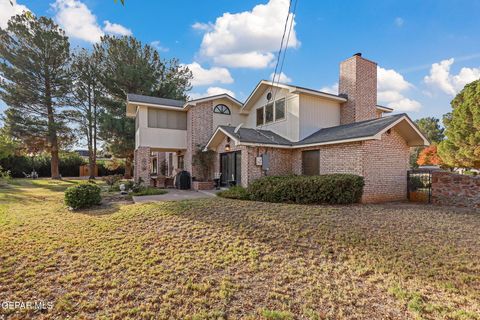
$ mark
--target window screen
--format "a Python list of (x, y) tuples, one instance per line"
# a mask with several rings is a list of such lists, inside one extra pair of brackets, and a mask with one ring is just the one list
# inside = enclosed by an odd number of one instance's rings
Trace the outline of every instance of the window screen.
[(285, 99), (281, 99), (275, 102), (275, 121), (280, 120), (285, 118)]
[(268, 123), (273, 121), (274, 111), (274, 104), (272, 103), (270, 103), (265, 106), (265, 123)]
[(149, 108), (148, 111), (148, 127), (153, 128), (160, 128), (173, 129), (186, 130), (187, 124), (187, 116), (186, 112)]
[(262, 107), (256, 110), (256, 125), (258, 126), (263, 125), (264, 121), (264, 108)]
[(308, 151), (303, 151), (302, 154), (302, 174), (310, 176), (315, 175), (319, 175), (320, 167), (320, 165), (319, 150), (312, 150)]

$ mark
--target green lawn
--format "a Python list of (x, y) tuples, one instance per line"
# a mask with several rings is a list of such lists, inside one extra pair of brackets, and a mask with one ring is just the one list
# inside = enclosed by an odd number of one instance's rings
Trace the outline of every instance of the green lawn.
[(8, 314), (7, 319), (43, 318), (108, 319), (377, 319), (480, 319), (480, 213), (407, 204), (333, 207), (271, 204), (215, 198), (190, 201), (147, 204), (111, 204), (80, 212), (70, 212), (62, 203), (64, 189), (76, 181), (57, 182), (46, 180), (31, 181), (16, 180), (15, 185), (0, 190), (0, 301), (44, 301), (53, 303), (53, 308), (45, 313), (22, 309), (10, 310), (0, 309), (0, 315)]

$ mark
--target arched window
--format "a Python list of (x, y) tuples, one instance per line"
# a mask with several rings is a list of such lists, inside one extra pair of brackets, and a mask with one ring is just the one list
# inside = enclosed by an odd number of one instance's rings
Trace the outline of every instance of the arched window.
[(231, 113), (230, 109), (225, 105), (223, 104), (219, 104), (215, 106), (213, 112), (215, 113), (227, 115), (230, 115)]

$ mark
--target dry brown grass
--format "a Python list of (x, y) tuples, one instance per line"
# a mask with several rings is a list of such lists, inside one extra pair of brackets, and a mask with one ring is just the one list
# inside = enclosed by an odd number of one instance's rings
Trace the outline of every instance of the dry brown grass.
[(480, 214), (464, 210), (404, 204), (336, 207), (271, 204), (221, 199), (215, 199), (136, 205), (119, 205), (78, 213), (68, 211), (61, 203), (62, 191), (68, 183), (39, 181), (35, 187), (26, 182), (0, 192), (0, 301), (52, 301), (55, 307), (44, 314), (28, 310), (0, 310), (11, 319), (37, 318), (164, 319), (402, 319), (411, 318), (480, 319)]

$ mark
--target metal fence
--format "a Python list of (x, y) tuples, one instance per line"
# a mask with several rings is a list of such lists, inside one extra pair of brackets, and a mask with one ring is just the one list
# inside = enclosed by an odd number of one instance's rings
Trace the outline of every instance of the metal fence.
[(418, 169), (416, 170), (409, 170), (407, 173), (407, 196), (409, 201), (416, 202), (420, 202), (431, 203), (431, 198), (432, 190), (431, 186), (432, 178), (432, 170)]

